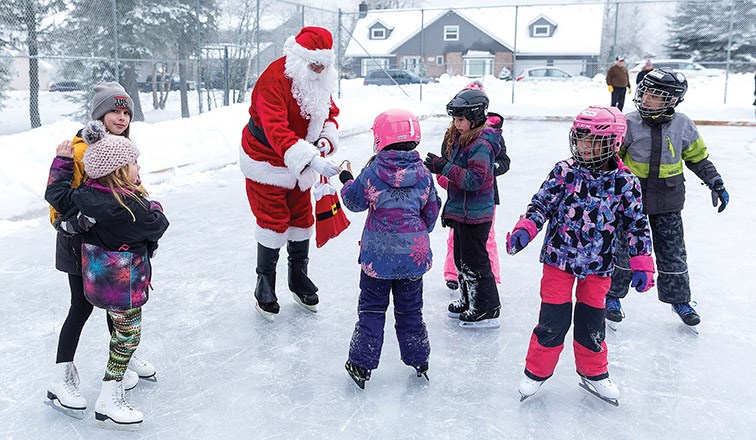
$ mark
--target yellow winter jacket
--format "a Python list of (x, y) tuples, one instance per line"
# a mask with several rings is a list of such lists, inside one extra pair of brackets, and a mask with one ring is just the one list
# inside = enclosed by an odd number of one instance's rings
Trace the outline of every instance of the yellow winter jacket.
[[(81, 136), (80, 130), (74, 137), (72, 141), (74, 152), (74, 172), (71, 186), (74, 188), (78, 187), (84, 180), (86, 176), (83, 163), (83, 156), (88, 146)], [(58, 212), (50, 205), (50, 220), (51, 224), (62, 214)]]

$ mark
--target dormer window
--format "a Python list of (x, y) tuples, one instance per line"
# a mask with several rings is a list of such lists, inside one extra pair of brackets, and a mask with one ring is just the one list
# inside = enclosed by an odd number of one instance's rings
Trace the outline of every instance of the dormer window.
[(376, 27), (378, 28), (372, 28), (370, 31), (370, 39), (373, 40), (382, 40), (387, 38), (386, 33), (386, 29), (381, 27)]
[(536, 25), (534, 26), (533, 27), (533, 37), (547, 37), (551, 35), (551, 26), (549, 25)]
[(556, 31), (557, 25), (554, 21), (543, 15), (540, 15), (535, 19), (528, 24), (529, 33), (530, 37), (535, 38), (545, 38), (552, 37)]

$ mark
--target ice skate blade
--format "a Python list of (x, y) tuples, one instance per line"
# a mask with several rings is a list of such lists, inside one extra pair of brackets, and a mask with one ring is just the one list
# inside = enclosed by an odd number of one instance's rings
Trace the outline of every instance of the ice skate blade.
[(607, 398), (601, 395), (585, 383), (581, 381), (581, 382), (578, 383), (579, 386), (593, 395), (606, 402), (618, 408), (619, 404), (619, 403), (617, 399), (613, 399)]
[(123, 423), (117, 422), (112, 419), (106, 415), (101, 413), (95, 412), (95, 424), (100, 427), (105, 429), (125, 431), (136, 431), (140, 429), (142, 425), (143, 421), (141, 421), (130, 423)]
[(529, 395), (525, 395), (521, 393), (520, 394), (520, 402), (522, 402), (529, 398), (533, 396), (535, 394)]
[(694, 326), (691, 326), (684, 323), (681, 325), (692, 333), (698, 336), (699, 334), (699, 332), (698, 325)]
[(617, 322), (606, 319), (606, 323), (607, 327), (611, 329), (612, 331), (617, 332), (617, 331), (619, 327), (619, 323)]
[(62, 405), (55, 395), (49, 392), (48, 393), (48, 398), (44, 402), (45, 404), (62, 413), (70, 417), (78, 419), (83, 419), (86, 414), (86, 408), (73, 408)]
[(355, 376), (351, 374), (349, 374), (350, 377), (359, 388), (363, 390), (365, 389), (365, 380)]
[(447, 312), (447, 316), (452, 319), (456, 319), (458, 320), (461, 314), (462, 313), (456, 313), (448, 311)]
[(157, 374), (154, 374), (150, 376), (139, 376), (140, 380), (144, 380), (150, 382), (156, 383), (158, 381), (156, 375)]
[(307, 310), (313, 313), (317, 313), (318, 312), (317, 305), (308, 305), (302, 302), (302, 301), (299, 296), (294, 293), (292, 293), (293, 299), (294, 297), (295, 302)]
[(264, 310), (260, 307), (258, 303), (255, 303), (255, 308), (265, 320), (269, 322), (273, 322), (276, 314), (271, 313)]
[(500, 327), (500, 324), (497, 318), (493, 318), (491, 319), (487, 319), (479, 321), (469, 322), (471, 321), (460, 321), (459, 324), (460, 327), (470, 329), (496, 329)]

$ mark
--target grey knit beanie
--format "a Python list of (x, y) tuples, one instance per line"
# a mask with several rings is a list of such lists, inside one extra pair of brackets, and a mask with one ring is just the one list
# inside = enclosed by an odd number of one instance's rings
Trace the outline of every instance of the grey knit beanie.
[(99, 120), (107, 113), (116, 109), (127, 109), (133, 117), (134, 104), (132, 98), (128, 95), (123, 87), (118, 82), (105, 82), (94, 85), (94, 95), (91, 116), (92, 120)]
[(84, 168), (89, 178), (96, 179), (104, 176), (124, 166), (135, 162), (139, 155), (139, 151), (130, 139), (124, 136), (113, 135), (108, 133), (103, 123), (97, 119), (87, 123), (82, 132), (82, 137), (88, 145), (83, 158)]

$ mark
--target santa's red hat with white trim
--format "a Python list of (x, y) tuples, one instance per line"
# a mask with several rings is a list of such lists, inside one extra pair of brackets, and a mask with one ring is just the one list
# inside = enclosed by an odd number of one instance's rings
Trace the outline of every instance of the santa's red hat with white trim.
[(333, 38), (331, 32), (324, 28), (311, 26), (302, 28), (296, 36), (292, 36), (288, 38), (284, 46), (284, 53), (287, 57), (292, 56), (297, 56), (306, 60), (310, 63), (314, 63), (322, 65), (326, 67), (333, 65), (335, 57), (333, 49)]

